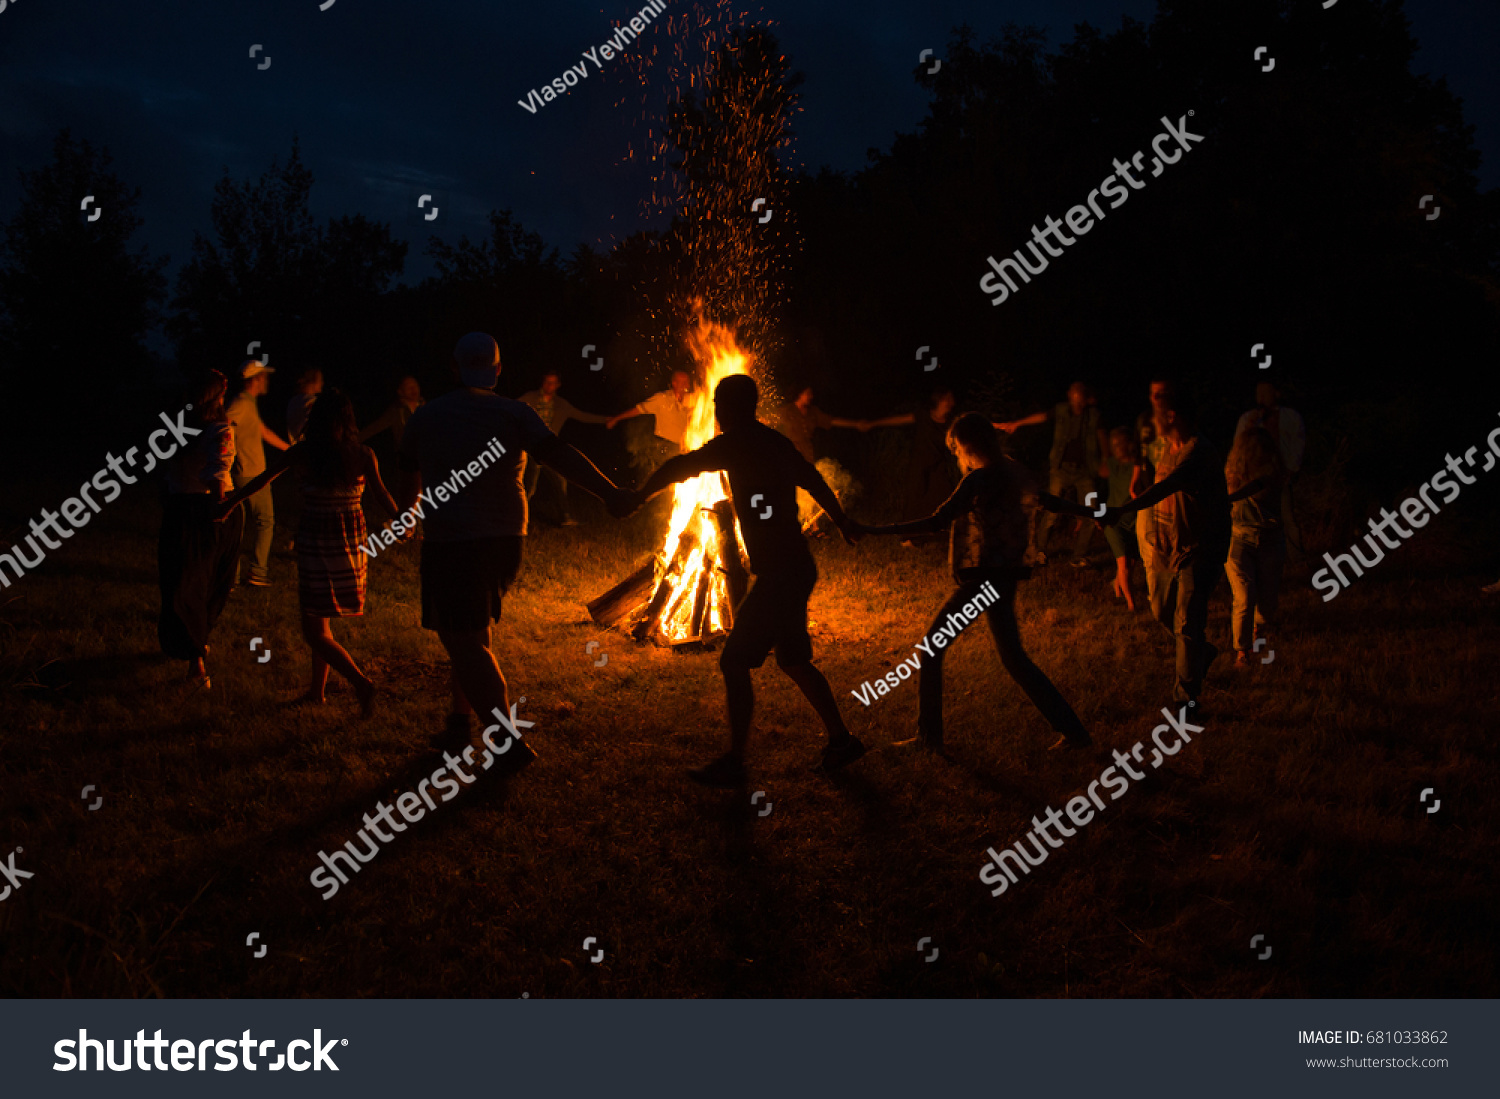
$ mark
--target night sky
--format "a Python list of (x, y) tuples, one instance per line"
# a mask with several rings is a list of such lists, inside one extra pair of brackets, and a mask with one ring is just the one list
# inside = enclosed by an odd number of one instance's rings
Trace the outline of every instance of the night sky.
[[(613, 20), (627, 20), (642, 4), (498, 4), (488, 0), (453, 0), (421, 5), (390, 0), (337, 0), (324, 12), (318, 0), (99, 2), (92, 0), (12, 0), (0, 16), (0, 217), (10, 218), (20, 195), (13, 168), (41, 166), (59, 127), (109, 149), (124, 180), (143, 189), (144, 240), (178, 266), (186, 258), (193, 231), (206, 231), (212, 187), (226, 167), (239, 180), (260, 175), (273, 158), (285, 159), (295, 133), (317, 181), (312, 198), (318, 217), (358, 213), (387, 222), (412, 245), (404, 278), (411, 283), (432, 271), (421, 250), (428, 234), (480, 236), (488, 210), (510, 206), (524, 225), (566, 252), (582, 241), (602, 245), (641, 228), (645, 172), (625, 159), (629, 143), (645, 148), (637, 95), (615, 105), (636, 82), (618, 59), (533, 116), (516, 103), (608, 38)], [(951, 29), (967, 21), (985, 41), (1009, 21), (1044, 26), (1054, 47), (1082, 20), (1112, 31), (1124, 15), (1149, 20), (1153, 0), (1016, 0), (1012, 2), (835, 3), (831, 0), (799, 0), (749, 9), (770, 18), (794, 69), (806, 74), (795, 158), (802, 166), (858, 170), (871, 146), (888, 148), (894, 133), (914, 129), (926, 112), (926, 94), (912, 76), (921, 49), (943, 50)], [(1484, 154), (1482, 186), (1500, 183), (1500, 99), (1494, 46), (1500, 41), (1500, 4), (1409, 0), (1407, 10), (1420, 44), (1416, 70), (1448, 77)], [(422, 223), (414, 207), (423, 191), (438, 195), (439, 221)], [(626, 50), (646, 49), (668, 34), (663, 21)]]

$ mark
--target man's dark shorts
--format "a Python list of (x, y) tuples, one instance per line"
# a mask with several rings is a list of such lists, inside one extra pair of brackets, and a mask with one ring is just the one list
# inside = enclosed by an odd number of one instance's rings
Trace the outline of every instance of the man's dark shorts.
[(501, 617), (502, 599), (518, 575), (523, 551), (523, 535), (451, 542), (423, 541), (420, 565), (422, 626), (433, 631), (461, 631), (486, 629)]
[(807, 604), (817, 579), (816, 566), (809, 555), (805, 563), (799, 562), (765, 575), (758, 575), (736, 614), (733, 628), (722, 655), (722, 663), (758, 668), (763, 665), (768, 654), (774, 649), (779, 665), (786, 667), (812, 663), (812, 642), (807, 627)]

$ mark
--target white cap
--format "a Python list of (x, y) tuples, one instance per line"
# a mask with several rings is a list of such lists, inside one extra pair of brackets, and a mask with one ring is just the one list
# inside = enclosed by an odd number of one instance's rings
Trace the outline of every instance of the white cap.
[(464, 384), (475, 388), (492, 389), (497, 383), (501, 367), (498, 344), (492, 336), (481, 332), (471, 332), (459, 340), (454, 350), (454, 359)]

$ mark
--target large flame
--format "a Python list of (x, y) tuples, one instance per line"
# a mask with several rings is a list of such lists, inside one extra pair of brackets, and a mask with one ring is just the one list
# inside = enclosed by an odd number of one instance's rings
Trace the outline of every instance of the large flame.
[[(663, 544), (657, 581), (666, 580), (671, 588), (661, 615), (660, 636), (671, 644), (727, 632), (731, 624), (728, 588), (719, 555), (718, 531), (711, 514), (714, 505), (728, 498), (727, 480), (721, 472), (706, 473), (675, 486), (670, 524)], [(701, 318), (687, 336), (688, 347), (698, 365), (699, 396), (685, 435), (684, 448), (690, 451), (711, 440), (716, 430), (713, 395), (720, 380), (733, 374), (749, 374), (750, 357), (738, 347), (732, 330)], [(692, 547), (685, 560), (679, 551), (685, 532)], [(707, 606), (698, 608), (700, 585)], [(739, 543), (738, 519), (734, 519), (736, 539)]]

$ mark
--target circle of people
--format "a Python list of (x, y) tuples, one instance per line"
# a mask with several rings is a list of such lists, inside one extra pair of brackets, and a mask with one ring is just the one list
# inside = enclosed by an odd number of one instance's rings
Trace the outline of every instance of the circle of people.
[[(555, 371), (517, 401), (496, 394), (502, 359), (493, 336), (470, 332), (453, 350), (458, 389), (424, 402), (415, 378), (403, 378), (390, 409), (361, 431), (349, 398), (308, 370), (287, 408), (288, 440), (264, 425), (257, 409), (273, 371), (257, 358), (242, 363), (233, 400), (224, 374), (206, 370), (186, 395), (198, 436), (167, 463), (159, 549), (161, 650), (186, 663), (189, 685), (208, 689), (209, 636), (235, 585), (267, 586), (274, 521), (270, 484), (285, 471), (297, 471), (303, 504), (294, 535), (302, 634), (312, 654), (311, 682), (298, 702), (323, 704), (331, 669), (349, 681), (365, 717), (375, 710), (380, 690), (333, 635), (331, 621), (363, 614), (367, 574), (366, 491), (391, 515), (402, 540), (420, 538), (421, 626), (436, 633), (450, 660), (452, 706), (435, 744), (466, 741), (491, 762), (477, 725), (510, 712), (507, 683), (491, 648), (491, 629), (521, 568), (530, 500), (546, 477), (568, 526), (567, 486), (581, 486), (621, 519), (673, 485), (711, 471), (726, 474), (753, 579), (720, 652), (730, 735), (729, 750), (689, 775), (706, 786), (742, 786), (754, 705), (751, 672), (772, 656), (818, 714), (828, 737), (813, 770), (829, 774), (857, 760), (867, 748), (847, 727), (826, 677), (814, 663), (806, 609), (818, 575), (808, 539), (834, 528), (852, 545), (867, 535), (895, 535), (912, 545), (947, 530), (954, 590), (935, 614), (929, 633), (981, 607), (1005, 669), (1059, 736), (1052, 748), (1088, 748), (1094, 741), (1068, 702), (1025, 652), (1013, 608), (1018, 583), (1047, 562), (1047, 540), (1059, 513), (1078, 518), (1070, 564), (1085, 568), (1094, 527), (1102, 528), (1116, 563), (1113, 590), (1133, 611), (1132, 562), (1142, 563), (1151, 613), (1176, 640), (1172, 702), (1195, 705), (1218, 649), (1205, 636), (1209, 598), (1222, 572), (1232, 588), (1231, 635), (1238, 667), (1246, 669), (1276, 623), (1281, 574), (1290, 548), (1297, 551), (1291, 487), (1305, 448), (1303, 422), (1268, 382), (1257, 386), (1257, 407), (1241, 417), (1227, 463), (1201, 434), (1188, 396), (1166, 379), (1150, 383), (1150, 408), (1133, 425), (1104, 432), (1092, 392), (1079, 382), (1056, 407), (1009, 423), (958, 410), (951, 390), (934, 391), (926, 410), (866, 421), (832, 417), (818, 409), (810, 384), (779, 408), (776, 429), (757, 420), (758, 386), (745, 374), (724, 378), (712, 394), (719, 434), (686, 453), (683, 440), (701, 395), (685, 370), (673, 373), (669, 388), (612, 417), (582, 412), (561, 397)], [(828, 481), (837, 464), (814, 460), (813, 431), (820, 428), (872, 429), (900, 425), (914, 428), (905, 522), (870, 527), (850, 519)], [(569, 419), (612, 426), (646, 414), (656, 425), (644, 462), (653, 470), (637, 490), (619, 487), (558, 434)], [(919, 668), (917, 735), (892, 746), (944, 754), (941, 646)], [(1054, 431), (1046, 492), (1002, 446), (1001, 435), (1050, 422)], [(366, 441), (388, 428), (396, 439), (399, 480), (393, 496)], [(502, 774), (514, 774), (537, 757), (519, 738), (500, 759)], [(771, 506), (761, 513), (738, 505), (758, 494)], [(265, 446), (287, 453), (268, 466)], [(954, 458), (962, 477), (955, 488), (949, 471)]]

